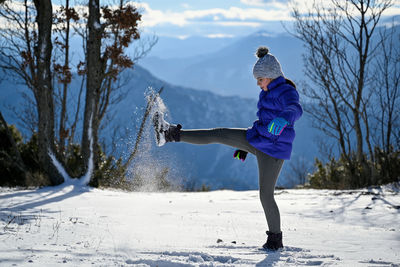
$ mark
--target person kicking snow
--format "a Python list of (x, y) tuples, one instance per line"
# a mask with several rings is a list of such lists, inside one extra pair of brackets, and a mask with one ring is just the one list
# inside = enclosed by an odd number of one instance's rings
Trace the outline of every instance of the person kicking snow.
[(170, 124), (164, 120), (164, 114), (156, 111), (153, 116), (153, 123), (157, 145), (161, 146), (169, 142), (183, 142), (200, 145), (217, 143), (237, 148), (234, 153), (234, 157), (244, 161), (248, 153), (255, 155), (257, 159), (259, 175), (259, 195), (268, 226), (266, 243), (262, 245), (264, 249), (273, 250), (283, 248), (280, 213), (274, 198), (274, 191), (277, 180), (285, 160), (289, 160), (292, 152), (292, 144), (295, 137), (294, 123), (301, 117), (303, 111), (299, 101), (299, 95), (293, 82), (284, 76), (279, 61), (270, 53), (268, 47), (258, 47), (256, 54), (258, 58), (253, 68), (253, 74), (261, 90), (259, 96), (257, 116), (258, 118), (249, 129), (233, 128), (191, 129), (182, 129), (181, 125)]

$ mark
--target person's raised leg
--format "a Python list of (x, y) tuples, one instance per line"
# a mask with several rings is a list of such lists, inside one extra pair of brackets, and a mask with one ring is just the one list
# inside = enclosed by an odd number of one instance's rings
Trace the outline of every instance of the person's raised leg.
[(251, 145), (250, 145), (246, 138), (246, 129), (236, 128), (216, 128), (212, 129), (205, 129), (183, 130), (180, 131), (180, 141), (193, 144), (197, 144), (201, 145), (206, 144), (222, 144), (236, 148), (255, 154), (257, 150)]
[(246, 134), (247, 129), (239, 128), (224, 128), (204, 129), (182, 130), (182, 126), (179, 124), (177, 125), (171, 124), (164, 120), (164, 114), (161, 112), (155, 112), (152, 119), (155, 132), (156, 145), (161, 146), (168, 142), (184, 142), (194, 144), (213, 144), (217, 143), (226, 145), (255, 154), (257, 150), (247, 141)]

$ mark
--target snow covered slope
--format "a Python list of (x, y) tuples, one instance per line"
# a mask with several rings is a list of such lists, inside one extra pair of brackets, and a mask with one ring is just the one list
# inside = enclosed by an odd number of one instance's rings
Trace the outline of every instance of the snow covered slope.
[(18, 191), (0, 188), (0, 266), (7, 266), (124, 266), (304, 266), (325, 265), (348, 266), (400, 266), (400, 229), (399, 225), (400, 199), (398, 184), (396, 189), (386, 188), (346, 191), (310, 190), (285, 190), (276, 192), (276, 197), (281, 213), (285, 248), (277, 252), (266, 252), (259, 249), (264, 242), (266, 226), (257, 191), (218, 191), (203, 193), (130, 193), (69, 186)]

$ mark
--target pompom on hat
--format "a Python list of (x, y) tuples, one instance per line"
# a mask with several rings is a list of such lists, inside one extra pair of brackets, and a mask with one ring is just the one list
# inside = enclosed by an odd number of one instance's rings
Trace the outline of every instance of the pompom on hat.
[(255, 79), (260, 78), (269, 78), (274, 79), (284, 75), (282, 71), (281, 66), (278, 60), (273, 55), (269, 53), (269, 49), (266, 47), (260, 47), (257, 49), (256, 56), (259, 58), (255, 64), (253, 68), (253, 74), (255, 78)]

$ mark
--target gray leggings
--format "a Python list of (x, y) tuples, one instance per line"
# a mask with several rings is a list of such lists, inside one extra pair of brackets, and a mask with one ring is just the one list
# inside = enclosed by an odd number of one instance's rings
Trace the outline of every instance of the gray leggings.
[(279, 210), (274, 198), (274, 191), (275, 185), (283, 164), (284, 160), (275, 158), (264, 153), (258, 150), (249, 143), (246, 138), (246, 129), (217, 128), (215, 129), (187, 130), (181, 130), (181, 141), (184, 142), (194, 144), (210, 144), (217, 143), (226, 145), (249, 152), (255, 155), (257, 159), (259, 172), (259, 176), (260, 198), (265, 214), (268, 225), (269, 231), (273, 233), (281, 233), (280, 222), (280, 215)]

